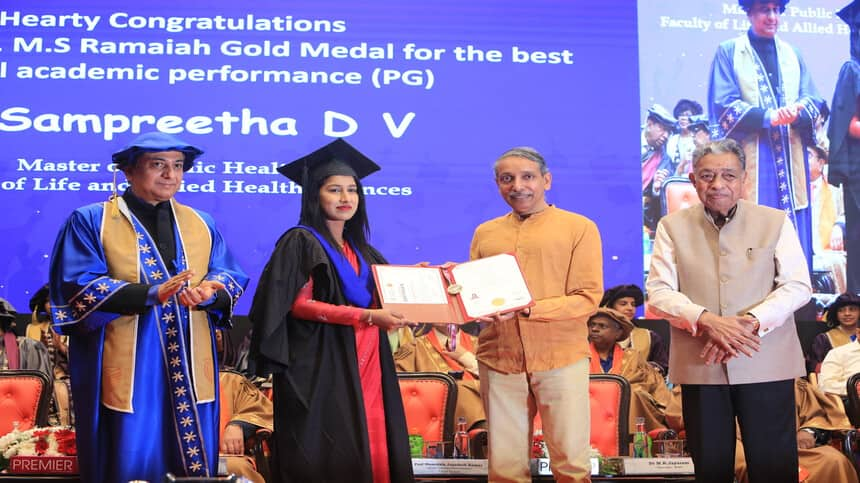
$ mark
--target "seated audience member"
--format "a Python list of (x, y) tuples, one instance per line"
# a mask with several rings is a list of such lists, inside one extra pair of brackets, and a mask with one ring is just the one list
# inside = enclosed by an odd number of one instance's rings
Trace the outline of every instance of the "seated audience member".
[(623, 349), (617, 342), (628, 337), (634, 325), (621, 313), (613, 309), (600, 308), (588, 320), (589, 339), (591, 352), (590, 374), (617, 374), (627, 379), (631, 387), (631, 396), (629, 421), (631, 434), (635, 429), (636, 418), (645, 417), (646, 427), (649, 431), (666, 427), (666, 409), (673, 396), (669, 390), (660, 372), (633, 349)]
[(249, 357), (250, 353), (250, 341), (253, 334), (253, 327), (243, 336), (243, 338), (236, 349), (235, 360), (235, 370), (240, 373), (253, 380), (256, 376), (254, 360)]
[(272, 401), (267, 398), (248, 380), (240, 374), (229, 371), (220, 371), (219, 376), (221, 398), (220, 417), (221, 424), (220, 455), (227, 456), (227, 472), (246, 478), (256, 483), (263, 483), (264, 479), (255, 469), (249, 457), (245, 456), (246, 451), (245, 442), (260, 429), (273, 430), (273, 410)]
[(394, 355), (397, 372), (435, 372), (452, 373), (461, 378), (457, 380), (458, 394), (455, 415), (455, 422), (460, 416), (465, 417), (469, 428), (484, 425), (485, 415), (480, 393), (480, 385), (477, 360), (475, 355), (477, 350), (477, 338), (468, 334), (462, 330), (457, 330), (457, 342), (454, 351), (448, 351), (447, 325), (433, 325), (431, 330), (407, 342), (401, 340), (400, 347)]
[[(710, 140), (710, 133), (708, 127), (708, 119), (707, 115), (695, 115), (690, 117), (690, 123), (688, 128), (693, 136), (694, 147), (698, 148), (707, 144)], [(675, 175), (686, 178), (692, 170), (692, 159), (691, 157), (679, 163), (676, 169)]]
[[(838, 398), (826, 394), (804, 379), (800, 378), (795, 380), (795, 397), (797, 409), (797, 435), (799, 464), (802, 472), (808, 473), (808, 478), (801, 480), (805, 483), (858, 483), (858, 477), (851, 462), (841, 451), (830, 445), (831, 434), (836, 431), (852, 429), (851, 425)], [(735, 457), (735, 473), (737, 482), (744, 483), (749, 481), (746, 471), (746, 464), (742, 441), (738, 439)]]
[(648, 109), (643, 132), (644, 143), (642, 147), (641, 162), (643, 209), (644, 223), (652, 237), (662, 213), (660, 197), (663, 182), (676, 171), (677, 165), (667, 151), (665, 144), (674, 127), (676, 120), (665, 108), (657, 103)]
[(68, 372), (68, 347), (67, 342), (68, 336), (62, 336), (55, 332), (51, 324), (48, 285), (47, 283), (34, 293), (28, 304), (31, 312), (31, 320), (26, 329), (26, 337), (41, 342), (47, 348), (49, 359), (53, 369), (54, 384), (49, 419), (50, 425), (72, 425), (74, 421), (74, 415), (72, 409), (72, 401), (70, 380)]
[[(413, 332), (413, 327), (407, 327), (394, 328), (388, 331), (387, 334), (391, 348), (392, 354), (396, 354), (401, 346), (402, 345), (407, 345), (414, 340), (415, 336)], [(422, 328), (425, 326), (419, 326), (414, 329)]]
[(818, 372), (828, 352), (832, 349), (853, 342), (857, 337), (857, 324), (860, 313), (860, 297), (849, 293), (845, 293), (838, 296), (827, 309), (825, 321), (830, 330), (815, 336), (810, 352), (807, 356), (807, 368), (809, 372)]
[(810, 199), (812, 226), (812, 245), (813, 259), (812, 264), (814, 272), (823, 272), (827, 275), (829, 288), (823, 291), (830, 293), (840, 293), (846, 291), (846, 257), (844, 239), (846, 223), (844, 210), (843, 191), (841, 186), (832, 185), (827, 181), (826, 168), (828, 160), (828, 146), (824, 143), (807, 147), (807, 156), (809, 169)]
[(855, 341), (834, 348), (827, 353), (821, 365), (821, 369), (819, 377), (819, 387), (825, 392), (842, 396), (843, 398), (847, 396), (846, 384), (848, 379), (854, 374), (860, 372), (860, 343), (855, 338)]
[(0, 370), (19, 369), (28, 369), (42, 371), (52, 380), (53, 374), (47, 348), (41, 343), (26, 337), (17, 337), (14, 331), (15, 317), (16, 312), (9, 302), (0, 298)]
[(673, 134), (669, 136), (666, 142), (666, 150), (673, 160), (675, 164), (679, 167), (683, 164), (690, 164), (692, 157), (692, 153), (695, 148), (695, 140), (691, 122), (693, 117), (703, 115), (703, 110), (701, 104), (693, 100), (685, 99), (681, 99), (675, 106), (673, 110), (673, 115), (677, 120), (676, 126)]
[[(647, 361), (655, 366), (665, 375), (668, 368), (668, 349), (661, 336), (653, 331), (635, 326), (629, 336), (618, 343), (623, 349), (632, 348), (641, 354)], [(600, 303), (600, 307), (607, 307), (619, 311), (632, 321), (635, 317), (636, 308), (644, 304), (644, 295), (640, 287), (631, 284), (612, 287), (606, 291)]]
[(236, 350), (233, 345), (229, 329), (215, 328), (216, 348), (216, 352), (218, 359), (218, 366), (220, 370), (228, 369), (229, 370), (236, 370), (238, 355)]

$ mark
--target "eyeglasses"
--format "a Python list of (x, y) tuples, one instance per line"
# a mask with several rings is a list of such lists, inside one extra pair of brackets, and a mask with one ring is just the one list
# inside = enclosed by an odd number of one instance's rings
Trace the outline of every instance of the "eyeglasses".
[(152, 171), (157, 171), (162, 172), (169, 171), (180, 172), (184, 170), (184, 161), (177, 161), (171, 162), (163, 160), (149, 160), (145, 165), (145, 169)]

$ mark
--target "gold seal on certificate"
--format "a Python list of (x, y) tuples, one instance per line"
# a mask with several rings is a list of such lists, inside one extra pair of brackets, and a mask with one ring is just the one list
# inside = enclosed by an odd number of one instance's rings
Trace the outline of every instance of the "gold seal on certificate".
[(460, 293), (462, 290), (462, 286), (459, 284), (454, 283), (454, 284), (448, 286), (447, 289), (448, 294), (452, 295), (456, 295)]

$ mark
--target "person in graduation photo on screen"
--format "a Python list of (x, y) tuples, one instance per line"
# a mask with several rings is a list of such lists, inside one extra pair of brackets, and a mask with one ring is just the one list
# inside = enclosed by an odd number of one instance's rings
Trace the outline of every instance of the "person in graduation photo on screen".
[(738, 0), (739, 6), (744, 10), (750, 23), (748, 31), (719, 45), (711, 66), (708, 95), (710, 122), (715, 130), (713, 139), (733, 138), (742, 146), (747, 159), (746, 182), (743, 188), (743, 198), (751, 202), (780, 209), (786, 212), (794, 225), (810, 267), (812, 256), (812, 231), (808, 155), (806, 148), (814, 143), (813, 128), (825, 105), (814, 84), (810, 73), (798, 49), (778, 37), (781, 17), (789, 1)]
[(296, 481), (407, 482), (413, 479), (404, 412), (387, 330), (410, 325), (402, 314), (378, 308), (371, 265), (387, 263), (383, 256), (368, 243), (368, 219), (361, 179), (381, 168), (341, 138), (281, 168), (280, 172), (303, 187), (299, 225), (282, 234), (262, 274), (249, 315), (253, 325), (252, 353), (259, 375), (273, 373), (276, 481)]

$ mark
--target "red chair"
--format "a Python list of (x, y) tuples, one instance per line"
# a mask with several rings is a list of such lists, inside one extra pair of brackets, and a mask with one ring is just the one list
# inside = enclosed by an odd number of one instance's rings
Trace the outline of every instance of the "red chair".
[(591, 374), (589, 384), (589, 391), (591, 411), (591, 445), (599, 450), (602, 456), (628, 455), (630, 396), (631, 391), (629, 382), (621, 376), (610, 374)]
[(664, 182), (662, 189), (661, 195), (662, 215), (666, 215), (685, 208), (701, 203), (695, 188), (688, 178), (678, 176), (667, 178)]
[[(601, 456), (623, 456), (629, 453), (629, 430), (630, 387), (629, 382), (621, 376), (610, 374), (590, 374), (589, 379), (589, 389), (591, 420), (590, 440), (591, 446), (599, 450)], [(536, 414), (534, 424), (535, 430), (543, 428), (540, 414)]]
[(52, 391), (52, 385), (47, 375), (40, 371), (34, 370), (8, 370), (0, 372), (0, 435), (5, 435), (11, 431), (17, 421), (19, 430), (26, 430), (33, 427), (48, 426), (48, 412)]
[[(425, 441), (441, 441), (453, 443), (454, 425), (454, 416), (458, 389), (455, 381), (449, 374), (434, 372), (405, 372), (397, 374), (406, 417), (407, 431), (411, 434), (420, 434)], [(445, 450), (448, 457), (452, 451), (453, 444), (447, 444)]]

